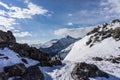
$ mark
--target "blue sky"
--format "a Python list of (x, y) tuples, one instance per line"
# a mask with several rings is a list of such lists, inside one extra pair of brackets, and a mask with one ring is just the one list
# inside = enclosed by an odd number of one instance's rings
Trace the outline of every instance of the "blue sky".
[(47, 41), (51, 39), (63, 37), (68, 32), (67, 30), (71, 29), (75, 29), (75, 30), (80, 27), (85, 27), (94, 26), (103, 23), (108, 22), (114, 19), (119, 18), (120, 18), (120, 0), (0, 0), (0, 29), (5, 31), (10, 30), (13, 32), (16, 37), (18, 42), (29, 43), (41, 43)]

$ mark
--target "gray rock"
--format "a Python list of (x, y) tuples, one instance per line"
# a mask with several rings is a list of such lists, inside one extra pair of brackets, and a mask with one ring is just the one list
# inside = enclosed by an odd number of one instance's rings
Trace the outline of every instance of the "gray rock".
[(100, 70), (99, 69), (96, 65), (92, 64), (88, 64), (84, 62), (80, 63), (78, 63), (74, 68), (71, 74), (74, 80), (89, 80), (89, 78), (101, 77), (105, 77), (108, 78), (109, 77), (108, 74)]
[(26, 72), (26, 68), (24, 64), (20, 63), (18, 64), (17, 64), (10, 66), (4, 67), (4, 72), (9, 74), (9, 77), (18, 76), (22, 75)]
[(35, 66), (32, 66), (27, 68), (27, 72), (22, 76), (23, 80), (44, 80), (44, 76), (40, 70), (39, 67)]
[(12, 43), (16, 43), (16, 40), (14, 36), (11, 31), (3, 32), (1, 29), (0, 31), (0, 43), (11, 42)]

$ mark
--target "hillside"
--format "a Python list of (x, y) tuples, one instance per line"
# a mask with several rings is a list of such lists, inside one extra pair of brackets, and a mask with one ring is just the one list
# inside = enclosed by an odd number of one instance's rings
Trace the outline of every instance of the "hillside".
[[(82, 39), (76, 42), (75, 43), (71, 50), (68, 54), (66, 58), (63, 60), (67, 61), (65, 60), (75, 62), (81, 63), (79, 62), (85, 62), (89, 64), (93, 64), (97, 66), (101, 70), (109, 74), (110, 76), (109, 78), (105, 78), (105, 79), (103, 78), (102, 80), (120, 80), (120, 74), (119, 76), (120, 72), (120, 64), (119, 66), (120, 62), (120, 20), (116, 19), (118, 20), (114, 20), (109, 24), (104, 24), (100, 25), (92, 30), (92, 31), (87, 34), (87, 36), (86, 36)], [(100, 80), (102, 79), (97, 78), (94, 80)], [(110, 77), (113, 76), (114, 76), (117, 78)], [(79, 74), (75, 74), (78, 76), (79, 76)], [(95, 79), (91, 79), (90, 78), (88, 79), (93, 80)], [(85, 80), (87, 79), (82, 79)]]

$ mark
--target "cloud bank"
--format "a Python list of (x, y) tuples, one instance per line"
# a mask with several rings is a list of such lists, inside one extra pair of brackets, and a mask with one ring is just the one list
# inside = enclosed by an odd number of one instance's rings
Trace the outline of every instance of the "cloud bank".
[(84, 28), (80, 27), (82, 28), (62, 28), (54, 31), (54, 34), (58, 36), (63, 37), (68, 35), (75, 38), (80, 38), (84, 37), (87, 33), (93, 29), (95, 27), (82, 27)]

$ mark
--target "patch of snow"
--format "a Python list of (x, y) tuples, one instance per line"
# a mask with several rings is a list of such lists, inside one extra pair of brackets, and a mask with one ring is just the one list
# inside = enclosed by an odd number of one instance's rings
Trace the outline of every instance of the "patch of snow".
[(21, 59), (20, 59), (16, 53), (11, 50), (7, 48), (2, 49), (4, 50), (0, 50), (0, 54), (2, 54), (6, 57), (8, 57), (8, 59), (2, 58), (2, 56), (0, 56), (0, 72), (2, 72), (4, 67), (6, 66), (10, 66), (18, 63), (22, 63)]

